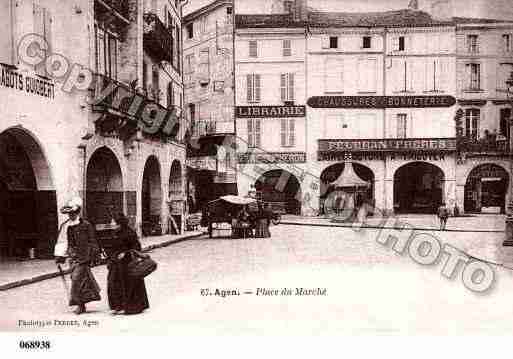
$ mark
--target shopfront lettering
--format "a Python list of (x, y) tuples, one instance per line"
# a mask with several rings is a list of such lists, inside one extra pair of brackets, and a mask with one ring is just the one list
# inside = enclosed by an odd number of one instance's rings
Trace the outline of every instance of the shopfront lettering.
[(419, 150), (431, 150), (451, 152), (456, 150), (456, 138), (430, 138), (420, 139), (372, 139), (350, 140), (338, 140), (324, 139), (318, 140), (318, 148), (320, 152), (334, 152), (347, 151), (345, 152), (370, 151), (397, 152), (405, 152)]
[(271, 118), (284, 117), (304, 117), (306, 112), (305, 111), (305, 106), (236, 106), (236, 117), (241, 118), (265, 118), (267, 117)]
[(55, 99), (55, 85), (51, 81), (47, 81), (36, 77), (25, 76), (21, 73), (4, 65), (1, 65), (0, 76), (0, 87), (4, 87), (33, 94), (52, 99)]
[(315, 96), (308, 99), (307, 104), (313, 108), (423, 108), (446, 107), (451, 107), (456, 103), (456, 99), (451, 96)]
[(269, 163), (306, 163), (306, 152), (276, 152), (256, 153), (248, 152), (246, 153), (238, 153), (238, 163), (242, 164)]

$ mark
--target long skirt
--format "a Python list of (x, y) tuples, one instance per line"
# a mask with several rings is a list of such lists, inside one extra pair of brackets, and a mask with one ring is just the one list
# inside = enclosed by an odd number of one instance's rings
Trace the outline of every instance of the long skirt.
[(261, 219), (257, 219), (256, 224), (255, 233), (255, 237), (260, 238), (266, 238), (271, 237), (271, 235), (269, 229), (269, 220), (266, 218), (259, 218)]
[(113, 260), (108, 263), (108, 275), (107, 279), (109, 307), (113, 310), (124, 310), (126, 314), (137, 314), (150, 307), (145, 286), (144, 279), (139, 279), (128, 276), (128, 272), (127, 268), (129, 255), (121, 260)]
[(71, 292), (69, 305), (71, 306), (85, 304), (92, 301), (97, 301), (101, 300), (100, 293), (100, 288), (92, 273), (88, 264), (80, 264), (72, 262), (71, 269), (72, 267), (71, 278)]

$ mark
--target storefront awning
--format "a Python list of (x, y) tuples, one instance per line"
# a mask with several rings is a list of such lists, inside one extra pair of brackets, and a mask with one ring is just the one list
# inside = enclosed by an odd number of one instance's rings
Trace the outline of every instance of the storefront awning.
[(346, 188), (365, 187), (369, 187), (370, 183), (360, 178), (354, 171), (352, 162), (346, 162), (343, 170), (339, 177), (334, 181), (330, 183), (330, 187), (339, 188)]

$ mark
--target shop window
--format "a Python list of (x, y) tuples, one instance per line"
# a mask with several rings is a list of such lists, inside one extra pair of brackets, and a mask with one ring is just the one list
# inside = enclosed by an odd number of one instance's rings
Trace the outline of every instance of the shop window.
[(465, 133), (466, 137), (471, 138), (477, 140), (479, 135), (480, 110), (478, 109), (473, 108), (469, 109), (465, 109)]
[(294, 74), (292, 73), (288, 73), (284, 74), (281, 74), (280, 79), (281, 100), (284, 101), (294, 101)]
[(281, 119), (281, 146), (284, 147), (291, 147), (295, 146), (295, 119), (293, 118), (284, 118), (286, 119)]

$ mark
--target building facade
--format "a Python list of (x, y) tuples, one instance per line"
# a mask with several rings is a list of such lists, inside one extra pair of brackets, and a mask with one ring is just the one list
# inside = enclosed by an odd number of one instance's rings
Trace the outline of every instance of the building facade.
[(184, 65), (185, 111), (190, 124), (188, 145), (187, 176), (187, 189), (188, 207), (190, 212), (198, 211), (209, 201), (223, 195), (238, 194), (234, 164), (234, 153), (233, 148), (235, 131), (234, 116), (233, 38), (233, 0), (218, 0), (187, 15), (183, 22), (184, 46)]
[[(278, 170), (270, 165), (269, 156), (280, 170), (280, 180), (269, 181), (274, 190), (284, 192), (290, 207), (300, 207), (302, 215), (322, 213), (336, 181), (350, 162), (358, 177), (369, 184), (359, 192), (356, 203), (366, 202), (387, 213), (433, 213), (443, 201), (454, 211), (481, 211), (480, 203), (490, 203), (488, 211), (503, 211), (507, 195), (508, 169), (505, 165), (505, 145), (509, 140), (508, 119), (510, 115), (505, 80), (510, 71), (511, 54), (506, 51), (511, 23), (494, 20), (456, 18), (444, 11), (433, 11), (436, 17), (415, 8), (375, 13), (330, 13), (311, 10), (301, 1), (283, 2), (281, 13), (257, 14), (242, 14), (237, 16), (236, 53), (241, 55), (235, 61), (237, 84), (237, 117), (249, 117), (253, 114), (261, 114), (264, 108), (247, 108), (251, 90), (248, 74), (255, 73), (271, 74), (275, 71), (283, 71), (276, 59), (277, 49), (248, 67), (243, 56), (251, 51), (249, 39), (259, 40), (269, 47), (271, 42), (265, 37), (272, 33), (276, 42), (283, 42), (294, 33), (304, 42), (304, 82), (296, 80), (294, 92), (302, 94), (305, 107), (304, 126), (295, 126), (295, 136), (304, 149), (304, 163), (291, 165), (298, 157), (273, 156), (272, 137), (278, 134), (272, 130), (259, 130), (267, 142), (257, 147), (267, 155), (255, 156), (253, 167), (245, 165), (246, 151), (239, 146), (239, 185), (241, 189), (260, 182), (259, 175)], [(252, 128), (248, 119), (237, 118), (237, 133), (240, 141), (246, 137), (250, 143)], [(487, 44), (480, 53), (467, 54), (468, 42), (476, 31), (480, 32), (481, 41)], [(267, 97), (272, 93), (268, 86), (260, 85)], [(270, 99), (260, 103), (264, 105), (277, 104)], [(240, 175), (244, 171), (252, 175), (246, 180)], [(477, 72), (482, 80), (479, 86), (475, 84)], [(475, 109), (476, 105), (485, 107), (478, 113)], [(478, 150), (478, 146), (484, 143), (489, 147)]]
[(83, 0), (71, 3), (39, 0), (17, 2), (9, 0), (2, 2), (1, 17), (7, 28), (2, 34), (0, 104), (0, 184), (3, 207), (0, 217), (0, 237), (3, 257), (26, 256), (28, 248), (34, 248), (38, 258), (51, 255), (59, 224), (66, 219), (57, 211), (72, 195), (80, 195), (84, 201), (83, 214), (100, 229), (110, 223), (116, 212), (124, 211), (138, 232), (147, 235), (180, 230), (183, 218), (185, 149), (180, 133), (185, 127), (180, 116), (180, 100), (182, 91), (180, 31), (181, 8), (178, 1), (105, 1)]

